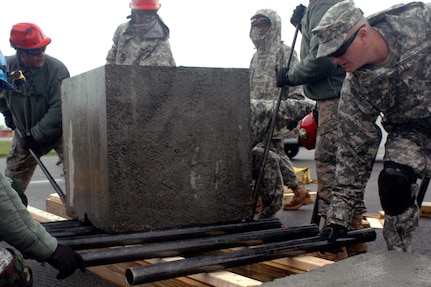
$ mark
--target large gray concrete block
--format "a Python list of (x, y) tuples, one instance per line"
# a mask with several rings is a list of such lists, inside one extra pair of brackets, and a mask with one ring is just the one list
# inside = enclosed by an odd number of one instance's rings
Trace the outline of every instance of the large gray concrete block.
[(122, 232), (214, 223), (251, 218), (252, 211), (250, 142), (248, 73), (247, 69), (141, 67), (107, 65), (65, 80), (62, 86), (63, 131), (65, 144), (66, 168), (67, 214), (81, 220), (88, 219), (97, 227), (109, 232)]

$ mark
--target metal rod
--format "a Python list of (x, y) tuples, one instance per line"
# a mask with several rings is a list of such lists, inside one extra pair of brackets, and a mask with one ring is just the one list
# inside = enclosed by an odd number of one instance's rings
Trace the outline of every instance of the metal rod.
[[(30, 148), (29, 151), (30, 153), (36, 161), (52, 186), (59, 196), (64, 206), (65, 204), (66, 206), (66, 198), (65, 194), (61, 189), (48, 170), (36, 153)], [(23, 135), (18, 128), (14, 130), (19, 134), (19, 135), (22, 139)], [(19, 125), (23, 127), (20, 123)]]
[(115, 248), (96, 251), (80, 252), (83, 258), (87, 267), (94, 266), (112, 264), (154, 258), (179, 256), (181, 255), (214, 250), (244, 246), (253, 246), (271, 242), (315, 236), (319, 233), (319, 228), (315, 225), (308, 225), (289, 228), (281, 228), (269, 230), (264, 230), (254, 231), (237, 234), (232, 234), (185, 240), (181, 240), (147, 244), (136, 246), (129, 246), (126, 248)]
[(183, 228), (173, 228), (155, 231), (147, 231), (131, 233), (117, 234), (108, 234), (85, 237), (81, 237), (58, 239), (59, 243), (69, 246), (76, 250), (98, 248), (115, 246), (147, 243), (156, 242), (161, 242), (171, 240), (177, 240), (190, 238), (203, 237), (244, 232), (277, 228), (281, 228), (281, 222), (276, 218), (268, 218), (270, 219), (265, 219), (250, 221), (233, 222), (203, 226)]
[(125, 274), (127, 282), (131, 285), (135, 285), (184, 276), (199, 273), (217, 271), (223, 269), (286, 257), (296, 256), (302, 253), (313, 252), (319, 250), (327, 250), (331, 248), (338, 247), (375, 240), (376, 236), (376, 232), (369, 228), (348, 232), (345, 238), (338, 239), (336, 243), (330, 243), (320, 240), (318, 236), (305, 239), (299, 239), (265, 244), (259, 247), (243, 249), (214, 255), (193, 257), (171, 262), (167, 262), (149, 265), (134, 267), (126, 269)]
[(88, 224), (86, 224), (78, 220), (70, 219), (72, 220), (62, 220), (60, 221), (44, 222), (40, 224), (43, 225), (48, 232), (51, 230), (62, 229), (75, 227), (88, 226)]
[(43, 172), (48, 179), (52, 186), (59, 196), (64, 206), (65, 204), (66, 206), (66, 198), (65, 194), (61, 189), (46, 167), (36, 153), (31, 149), (29, 149), (30, 152), (37, 162)]
[(52, 236), (57, 238), (58, 241), (61, 241), (61, 238), (66, 238), (89, 235), (94, 235), (100, 233), (100, 230), (99, 230), (92, 226), (81, 226), (77, 227), (73, 227), (65, 229), (58, 229), (49, 231), (49, 232)]
[[(283, 95), (289, 88), (289, 86), (286, 86), (279, 89), (279, 91), (275, 109), (274, 109), (269, 129), (263, 156), (258, 176), (255, 183), (253, 190), (253, 205), (252, 214), (251, 218), (253, 218), (257, 205), (260, 194), (260, 191), (263, 180), (265, 167), (273, 135), (279, 109)], [(297, 25), (295, 31), (286, 67), (290, 68), (294, 52), (294, 49), (300, 25)]]

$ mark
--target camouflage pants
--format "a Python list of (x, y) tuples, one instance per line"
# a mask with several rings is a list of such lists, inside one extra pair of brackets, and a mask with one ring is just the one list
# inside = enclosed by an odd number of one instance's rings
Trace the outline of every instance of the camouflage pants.
[[(417, 126), (411, 127), (408, 126), (404, 127), (401, 126), (391, 131), (388, 135), (385, 146), (385, 150), (384, 161), (392, 161), (412, 167), (419, 176), (430, 176), (431, 174), (431, 143), (431, 133), (429, 124), (422, 128)], [(412, 252), (412, 237), (419, 224), (419, 209), (416, 202), (401, 214), (394, 216), (385, 215), (385, 220), (383, 233), (389, 250), (395, 250), (407, 252)], [(412, 194), (417, 194), (418, 186), (415, 182), (411, 187)]]
[(32, 272), (25, 262), (21, 255), (17, 253), (13, 250), (8, 248), (0, 248), (0, 286), (5, 287), (31, 287), (33, 279), (32, 278)]
[[(262, 210), (259, 218), (269, 218), (279, 211), (283, 203), (284, 187), (285, 185), (293, 189), (294, 189), (302, 182), (296, 174), (294, 170), (293, 165), (287, 155), (285, 154), (280, 145), (280, 141), (276, 140), (272, 142), (265, 165), (264, 174), (260, 192), (260, 196), (262, 200)], [(253, 177), (256, 181), (261, 166), (264, 153), (264, 147), (257, 146), (252, 149), (252, 157)]]
[[(338, 143), (337, 125), (337, 113), (339, 98), (317, 102), (318, 116), (318, 132), (316, 141), (315, 154), (316, 173), (318, 182), (317, 187), (319, 215), (326, 219), (332, 196), (331, 189), (335, 184), (336, 155)], [(366, 212), (365, 203), (359, 201), (354, 213), (357, 214), (362, 214)]]
[[(37, 166), (37, 162), (28, 150), (23, 149), (19, 141), (15, 136), (12, 141), (12, 146), (6, 160), (6, 167), (5, 176), (10, 178), (14, 180), (21, 188), (24, 193), (30, 181)], [(63, 143), (60, 140), (60, 143), (54, 148), (63, 163), (64, 161)]]
[(412, 238), (413, 234), (417, 227), (419, 223), (419, 209), (416, 204), (411, 206), (405, 211), (401, 214), (395, 216), (385, 215), (385, 219), (383, 231), (383, 235), (387, 244), (388, 250), (394, 250), (402, 252), (412, 252)]

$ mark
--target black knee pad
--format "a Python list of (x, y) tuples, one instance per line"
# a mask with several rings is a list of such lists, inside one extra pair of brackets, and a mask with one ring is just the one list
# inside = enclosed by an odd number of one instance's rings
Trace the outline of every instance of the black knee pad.
[(384, 169), (380, 172), (378, 180), (379, 193), (381, 205), (386, 214), (393, 216), (403, 213), (406, 209), (414, 204), (415, 197), (411, 190), (412, 184), (416, 182), (417, 177), (412, 168), (407, 166), (398, 164), (393, 162), (389, 162), (384, 164)]

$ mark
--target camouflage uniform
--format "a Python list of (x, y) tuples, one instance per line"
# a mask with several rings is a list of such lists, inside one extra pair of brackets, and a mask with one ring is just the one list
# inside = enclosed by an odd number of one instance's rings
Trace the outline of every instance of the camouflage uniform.
[(154, 14), (152, 18), (145, 23), (138, 24), (134, 23), (133, 16), (130, 21), (119, 25), (113, 36), (113, 44), (106, 58), (108, 64), (125, 65), (158, 66), (176, 66), (175, 61), (172, 54), (169, 41), (169, 29), (159, 16), (158, 14)]
[[(276, 74), (279, 69), (286, 66), (291, 49), (281, 41), (281, 19), (275, 11), (270, 9), (261, 9), (256, 12), (252, 19), (258, 16), (262, 16), (268, 18), (272, 24), (269, 29), (262, 37), (258, 33), (257, 28), (252, 25), (250, 31), (250, 37), (257, 50), (253, 56), (249, 67), (250, 77), (250, 98), (253, 100), (276, 100), (281, 90), (276, 85)], [(283, 139), (289, 136), (289, 131), (285, 126), (295, 124), (307, 114), (300, 114), (303, 115), (294, 121), (292, 119), (283, 126), (278, 126), (274, 131), (267, 163), (265, 163), (265, 171), (264, 179), (261, 190), (263, 208), (260, 217), (262, 218), (271, 217), (281, 208), (284, 190), (284, 185), (288, 186), (293, 189), (302, 184), (301, 180), (295, 174), (292, 163), (284, 151), (283, 146)], [(298, 99), (298, 108), (302, 110), (311, 104), (304, 101), (302, 86), (297, 86), (284, 89), (284, 93), (281, 98), (285, 100), (288, 98)], [(259, 142), (252, 150), (253, 162), (252, 162), (254, 178), (257, 178), (264, 152), (265, 142)], [(291, 66), (298, 62), (298, 58), (295, 51), (292, 58)], [(305, 107), (299, 107), (302, 102)]]
[[(364, 198), (364, 188), (370, 176), (381, 139), (381, 132), (375, 121), (381, 114), (383, 126), (388, 133), (385, 149), (384, 162), (393, 162), (411, 167), (418, 176), (431, 176), (431, 92), (429, 88), (431, 83), (431, 20), (429, 16), (431, 12), (431, 4), (416, 2), (391, 8), (369, 17), (368, 22), (385, 40), (389, 49), (389, 55), (385, 61), (377, 65), (367, 64), (352, 73), (348, 73), (343, 87), (338, 110), (339, 122), (339, 144), (337, 160), (336, 184), (333, 188), (333, 197), (328, 216), (328, 222), (346, 227), (352, 216), (352, 211)], [(363, 18), (362, 13), (351, 1), (344, 1), (328, 11), (314, 32), (319, 37), (320, 45), (317, 57), (329, 55), (338, 49), (344, 41), (346, 33)], [(418, 210), (415, 200), (412, 205), (399, 215), (393, 216), (385, 215), (384, 234), (388, 249), (411, 251), (411, 236), (418, 223)], [(417, 191), (417, 183), (411, 185), (412, 195)]]
[[(41, 261), (45, 261), (53, 254), (56, 249), (58, 244), (56, 238), (52, 237), (44, 228), (44, 227), (35, 221), (22, 203), (16, 191), (12, 189), (9, 180), (0, 173), (0, 239), (5, 241), (12, 246), (17, 249), (26, 257)], [(15, 283), (19, 282), (23, 285), (15, 285), (18, 286), (31, 286), (31, 270), (26, 265), (20, 254), (10, 249), (4, 249), (0, 248), (0, 286), (15, 286), (11, 282)]]
[[(271, 217), (281, 208), (284, 190), (284, 183), (292, 183), (296, 186), (300, 185), (301, 183), (294, 171), (291, 162), (286, 155), (280, 155), (275, 149), (271, 149), (268, 153), (268, 157), (265, 166), (264, 175), (261, 189), (262, 209), (260, 214), (260, 218), (266, 218)], [(251, 100), (251, 125), (252, 139), (254, 145), (260, 142), (266, 142), (268, 133), (268, 129), (271, 123), (271, 119), (277, 102), (266, 100)], [(280, 102), (275, 129), (280, 129), (286, 126), (287, 122), (298, 121), (312, 111), (314, 105), (310, 102), (304, 102), (292, 99), (288, 99)], [(257, 146), (252, 150), (253, 158), (253, 173), (256, 178), (259, 171), (264, 149)]]
[(341, 88), (343, 82), (345, 77), (345, 72), (343, 68), (330, 62), (330, 58), (322, 58), (316, 59), (318, 44), (318, 40), (312, 33), (312, 29), (317, 26), (322, 17), (329, 8), (342, 0), (310, 0), (304, 16), (301, 23), (301, 32), (302, 36), (300, 53), (301, 61), (291, 69), (288, 74), (289, 82), (294, 85), (303, 84), (305, 95), (309, 98), (315, 100), (318, 113), (318, 130), (315, 151), (315, 156), (316, 172), (318, 183), (317, 190), (319, 215), (326, 218), (327, 212), (331, 199), (331, 194), (330, 187), (333, 186), (335, 174), (337, 141), (338, 143), (337, 132), (338, 123), (336, 115)]
[(6, 160), (7, 165), (5, 175), (13, 179), (21, 188), (24, 192), (31, 179), (35, 169), (37, 167), (37, 163), (28, 150), (23, 149), (21, 145), (21, 134), (31, 133), (38, 145), (41, 155), (45, 155), (53, 149), (56, 151), (63, 163), (64, 161), (62, 134), (61, 90), (60, 88), (62, 80), (69, 77), (69, 72), (65, 65), (59, 60), (48, 55), (45, 55), (45, 61), (43, 67), (38, 69), (26, 70), (19, 56), (15, 55), (7, 58), (9, 71), (22, 70), (26, 78), (26, 83), (17, 86), (17, 90), (4, 92), (4, 96), (0, 101), (0, 112), (11, 111), (16, 128), (12, 142), (12, 147)]

